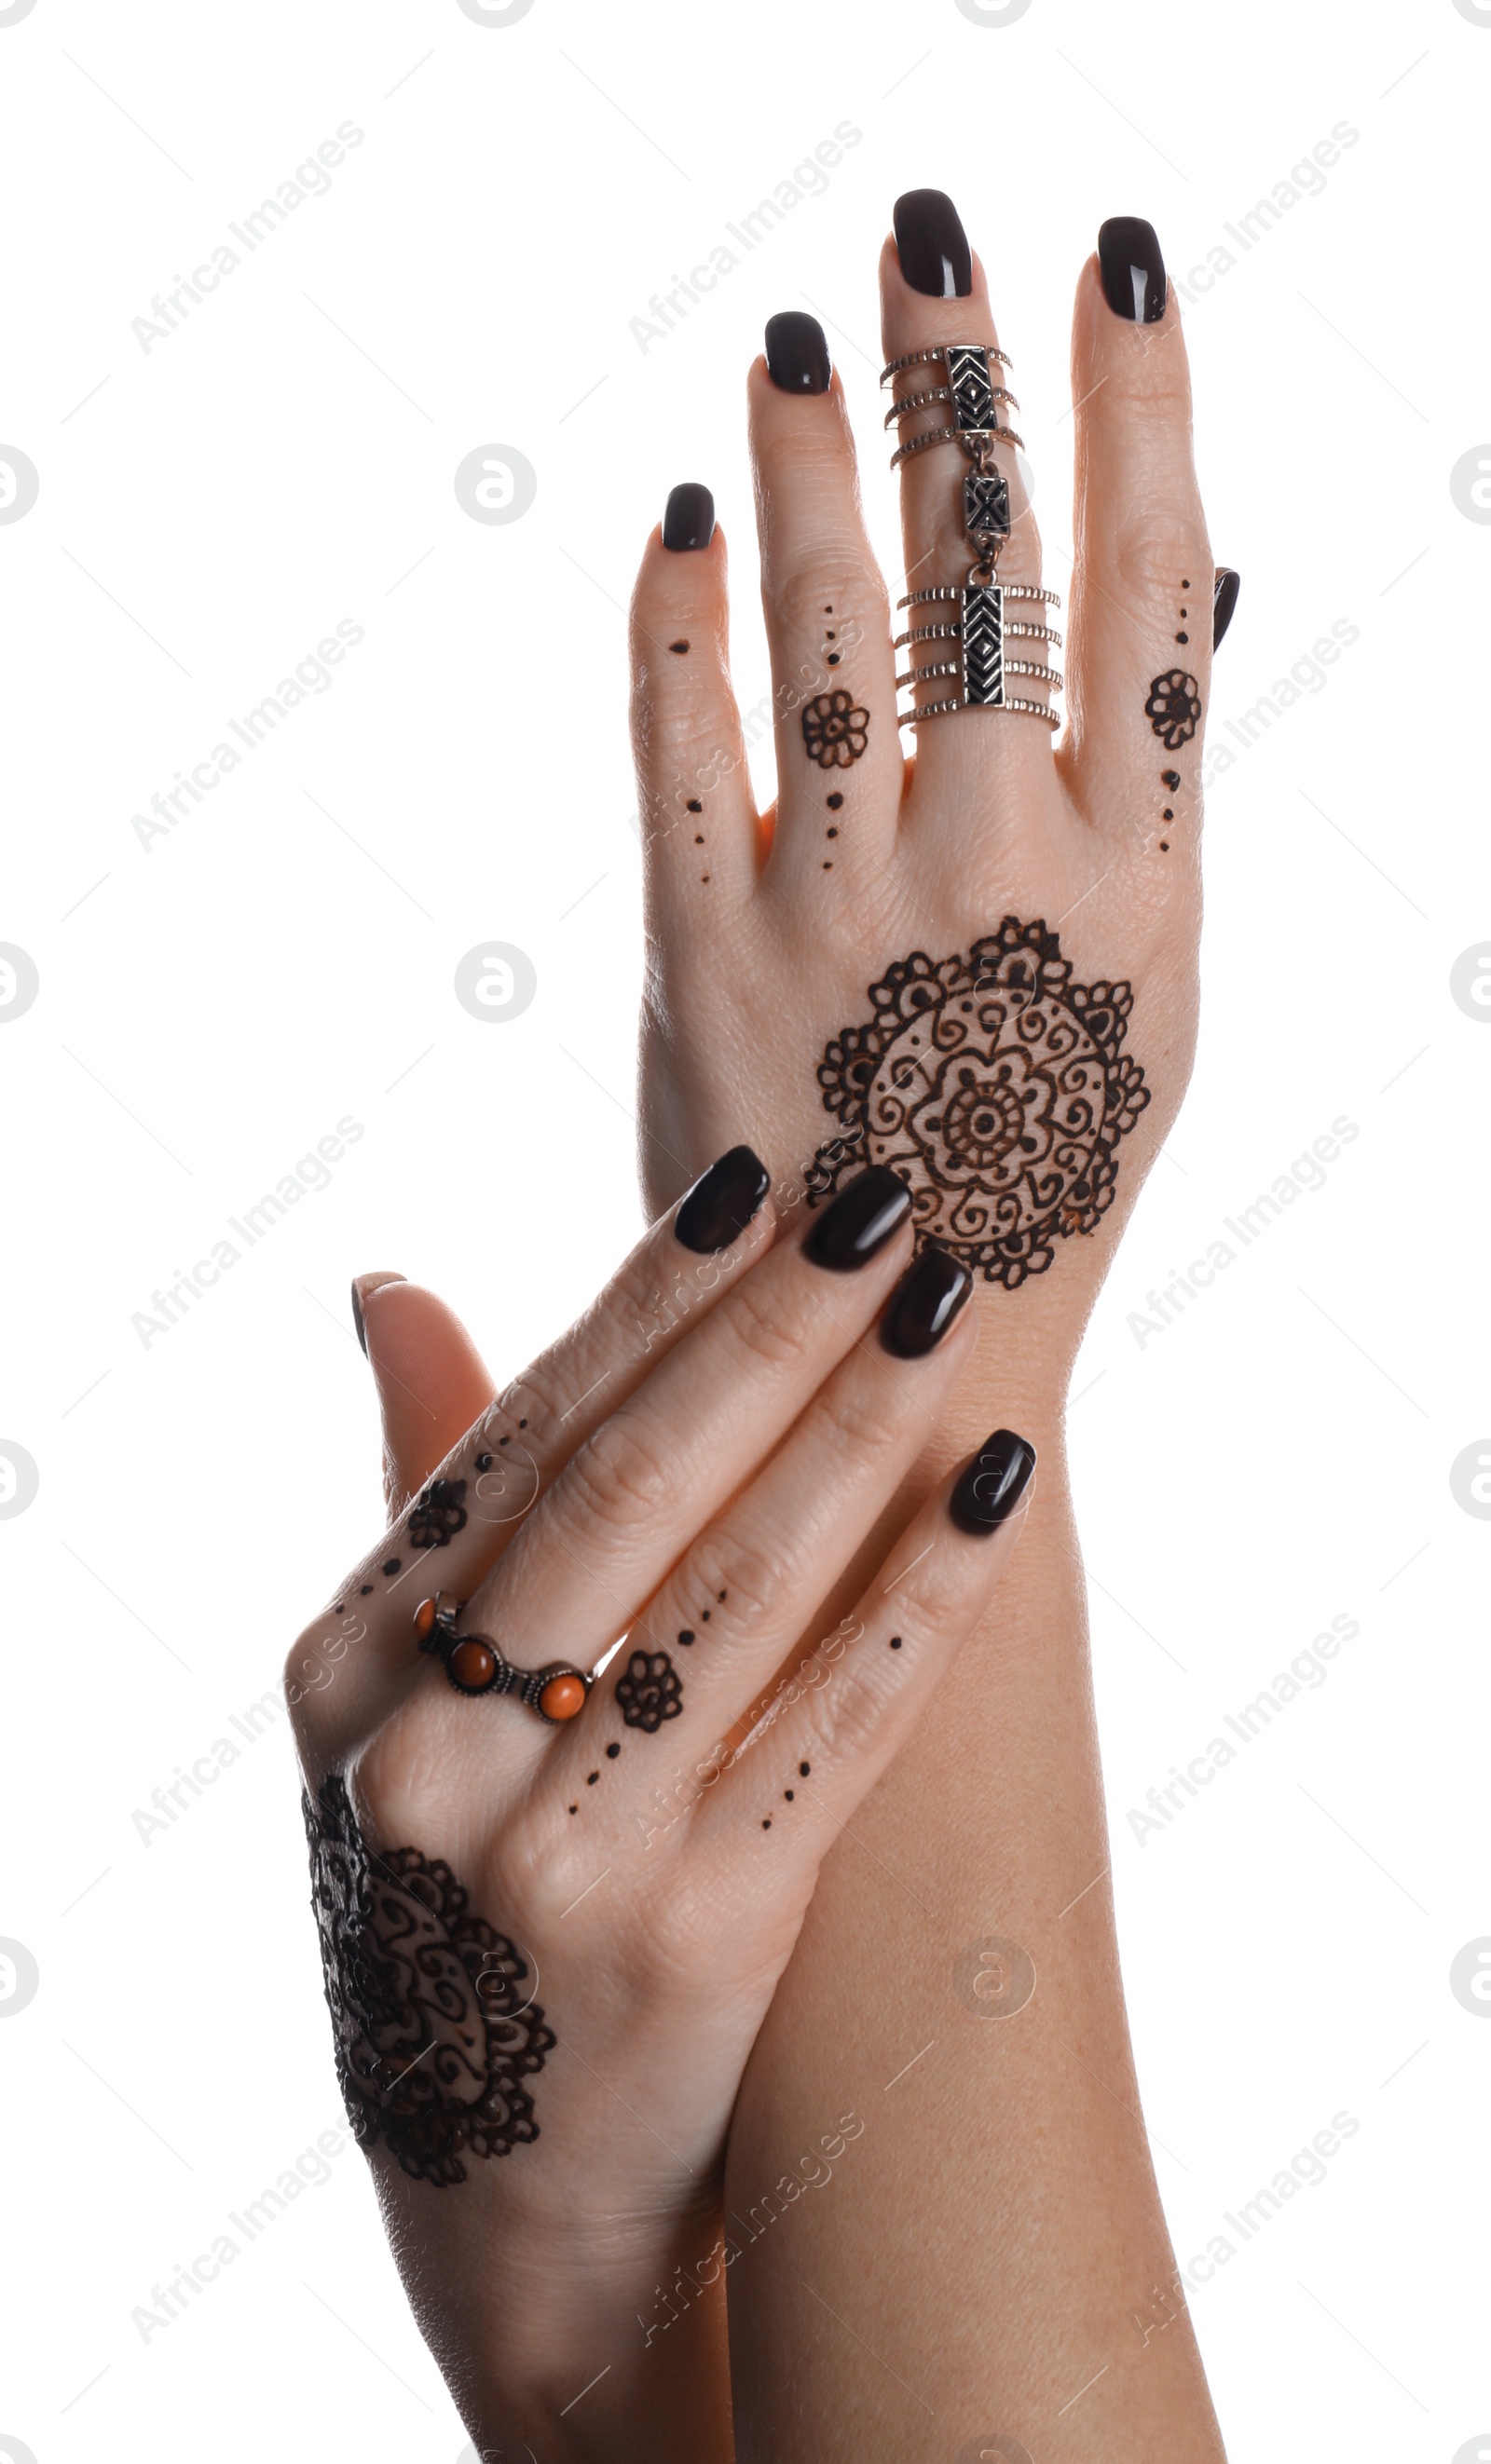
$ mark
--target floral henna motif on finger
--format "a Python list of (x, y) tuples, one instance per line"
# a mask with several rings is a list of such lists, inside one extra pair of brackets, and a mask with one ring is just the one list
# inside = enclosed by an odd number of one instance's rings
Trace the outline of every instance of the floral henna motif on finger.
[(654, 1734), (664, 1722), (679, 1715), (682, 1707), (682, 1684), (666, 1651), (648, 1652), (636, 1650), (631, 1654), (626, 1670), (618, 1680), (613, 1694), (627, 1725)]
[(471, 1911), (468, 1894), (445, 1863), (412, 1848), (371, 1852), (363, 1838), (344, 1779), (334, 1772), (323, 1781), (316, 1801), (301, 1793), (327, 2003), (332, 2018), (338, 2077), (353, 2135), (366, 2149), (384, 2140), (406, 2175), (443, 2188), (469, 2178), (463, 2156), (500, 2157), (539, 2136), (531, 2096), (521, 2082), (541, 2069), (557, 2039), (524, 1989), (529, 1965), (512, 1941)]
[(1168, 750), (1174, 750), (1194, 737), (1201, 715), (1202, 704), (1196, 679), (1177, 668), (1152, 681), (1145, 707), (1153, 731)]
[(919, 950), (891, 967), (869, 993), (874, 1016), (830, 1042), (817, 1073), (824, 1106), (847, 1132), (820, 1147), (807, 1179), (812, 1203), (870, 1163), (897, 1170), (911, 1189), (916, 1228), (1009, 1290), (1051, 1266), (1057, 1240), (1093, 1231), (1116, 1196), (1117, 1147), (1150, 1100), (1142, 1067), (1122, 1049), (1133, 998), (1129, 983), (1076, 984), (1055, 932), (1011, 916), (968, 952), (937, 962)]
[(867, 708), (857, 707), (847, 688), (821, 693), (804, 706), (800, 717), (808, 756), (822, 767), (845, 766), (861, 757), (866, 749), (870, 715)]
[(464, 1528), (468, 1517), (462, 1502), (466, 1489), (466, 1482), (441, 1479), (431, 1483), (419, 1497), (411, 1512), (408, 1536), (414, 1547), (424, 1550), (444, 1546)]

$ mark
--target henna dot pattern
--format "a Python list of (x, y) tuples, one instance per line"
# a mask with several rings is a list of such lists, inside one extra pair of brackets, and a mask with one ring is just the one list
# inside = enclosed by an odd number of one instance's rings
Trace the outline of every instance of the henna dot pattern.
[[(411, 1847), (374, 1853), (366, 1846), (343, 1777), (333, 1772), (302, 1806), (311, 1859), (312, 1905), (318, 1926), (339, 2082), (354, 2137), (366, 2149), (383, 2139), (406, 2174), (442, 2188), (469, 2178), (464, 2156), (501, 2157), (540, 2135), (525, 2079), (540, 2070), (557, 2039), (524, 1989), (528, 1964), (512, 1941), (472, 1911), (468, 1894), (446, 1863)], [(433, 2059), (415, 2058), (433, 2045)]]
[(1052, 1265), (1057, 1239), (1093, 1231), (1116, 1196), (1117, 1147), (1150, 1100), (1143, 1069), (1123, 1048), (1133, 997), (1128, 982), (1076, 983), (1056, 935), (1042, 923), (1006, 916), (997, 932), (940, 962), (916, 950), (869, 988), (870, 1020), (845, 1029), (827, 1046), (817, 1073), (824, 1107), (848, 1132), (820, 1147), (807, 1180), (814, 1203), (869, 1162), (898, 1171), (912, 1192), (914, 1225), (989, 1280), (1013, 1289)]
[(695, 1630), (686, 1629), (679, 1632), (677, 1639), (679, 1644), (683, 1647), (692, 1646), (696, 1639)]
[(1172, 769), (1161, 772), (1162, 783), (1172, 793), (1177, 791), (1181, 783), (1181, 773)]
[(1193, 737), (1201, 715), (1201, 702), (1197, 681), (1179, 668), (1153, 679), (1145, 707), (1153, 731), (1170, 751)]
[(836, 811), (840, 809), (844, 803), (844, 797), (841, 791), (835, 791), (827, 797), (826, 802), (829, 809)]
[(617, 1758), (621, 1750), (619, 1742), (613, 1741), (607, 1746), (606, 1750), (607, 1757), (613, 1760)]
[(811, 1766), (806, 1760), (799, 1763), (799, 1775), (805, 1777), (809, 1775), (811, 1771)]
[(360, 1586), (360, 1596), (367, 1596), (372, 1593), (373, 1587), (370, 1583)]
[(466, 1488), (465, 1481), (437, 1480), (427, 1486), (412, 1510), (408, 1536), (414, 1547), (424, 1550), (447, 1546), (452, 1537), (464, 1528), (468, 1517), (462, 1502)]
[(688, 800), (686, 809), (693, 814), (702, 813), (702, 801), (697, 798)]
[(846, 766), (862, 756), (867, 745), (870, 712), (856, 705), (852, 694), (846, 688), (818, 695), (803, 707), (801, 718), (805, 746), (810, 758), (822, 767)]
[(763, 1818), (761, 1827), (768, 1830), (771, 1826), (770, 1816)]
[(889, 1638), (889, 1648), (894, 1651), (899, 1651), (902, 1646), (902, 1639), (900, 1635)]
[(494, 1459), (490, 1452), (483, 1452), (475, 1458), (475, 1468), (478, 1474), (483, 1473), (490, 1469)]
[(690, 648), (689, 642), (684, 639), (674, 641), (669, 647), (671, 651), (676, 654), (681, 655), (687, 653)]
[(399, 1573), (401, 1565), (401, 1560), (395, 1557), (384, 1562), (382, 1572), (386, 1577), (391, 1577)]
[(681, 1710), (681, 1683), (666, 1651), (651, 1653), (639, 1650), (632, 1652), (626, 1671), (618, 1678), (614, 1691), (625, 1724), (654, 1734), (664, 1722), (678, 1716)]
[(794, 1802), (795, 1791), (789, 1789), (784, 1792), (784, 1797), (787, 1802)]

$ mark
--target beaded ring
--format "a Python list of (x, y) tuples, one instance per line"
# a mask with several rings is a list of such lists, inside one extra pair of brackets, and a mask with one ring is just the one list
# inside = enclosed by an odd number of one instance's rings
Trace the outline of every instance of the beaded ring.
[(561, 1725), (583, 1710), (592, 1681), (591, 1675), (567, 1663), (553, 1662), (537, 1671), (525, 1671), (510, 1663), (493, 1639), (480, 1635), (456, 1633), (456, 1620), (465, 1603), (444, 1592), (421, 1601), (412, 1619), (420, 1650), (440, 1659), (448, 1681), (455, 1689), (466, 1695), (514, 1694), (550, 1725)]

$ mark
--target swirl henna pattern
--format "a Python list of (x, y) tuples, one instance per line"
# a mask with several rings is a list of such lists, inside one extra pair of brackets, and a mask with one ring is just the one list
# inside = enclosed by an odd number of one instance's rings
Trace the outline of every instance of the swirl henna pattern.
[(366, 2149), (383, 2139), (406, 2174), (441, 2188), (469, 2178), (461, 2150), (479, 2157), (501, 2156), (539, 2136), (532, 2099), (521, 2081), (541, 2069), (557, 2039), (523, 1989), (528, 1965), (514, 1944), (471, 1911), (468, 1895), (443, 1860), (427, 1859), (414, 1847), (372, 1853), (364, 1842), (345, 1782), (334, 1772), (323, 1781), (316, 1803), (302, 1793), (327, 2004), (332, 2015), (338, 2078), (354, 2136)]
[(1056, 1239), (1093, 1231), (1115, 1196), (1117, 1144), (1150, 1100), (1141, 1066), (1121, 1050), (1133, 1000), (1129, 983), (1076, 984), (1055, 932), (1011, 916), (968, 952), (935, 962), (921, 950), (892, 966), (869, 993), (875, 1016), (830, 1042), (817, 1073), (825, 1107), (849, 1132), (820, 1147), (808, 1177), (813, 1201), (869, 1163), (894, 1168), (912, 1189), (914, 1225), (989, 1279), (1012, 1289), (1051, 1265)]

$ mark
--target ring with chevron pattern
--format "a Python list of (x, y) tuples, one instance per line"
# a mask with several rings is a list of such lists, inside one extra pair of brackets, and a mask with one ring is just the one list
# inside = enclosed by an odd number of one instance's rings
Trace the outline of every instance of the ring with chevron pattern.
[(1054, 729), (1060, 725), (1059, 714), (1043, 702), (1008, 692), (1008, 678), (1040, 679), (1058, 692), (1064, 680), (1059, 671), (1047, 663), (1005, 655), (1008, 641), (1033, 641), (1061, 646), (1061, 634), (1042, 624), (1007, 619), (1006, 602), (1059, 606), (1059, 595), (1032, 584), (999, 583), (991, 579), (955, 586), (928, 587), (898, 600), (898, 610), (938, 605), (956, 607), (956, 616), (914, 625), (895, 638), (893, 648), (901, 649), (925, 642), (957, 643), (957, 655), (918, 665), (913, 659), (895, 682), (898, 690), (956, 678), (960, 689), (955, 694), (922, 702), (900, 717), (899, 725), (916, 725), (921, 719), (969, 707), (989, 707), (1038, 716)]
[(882, 423), (888, 429), (925, 407), (947, 406), (952, 424), (943, 424), (901, 443), (892, 457), (891, 468), (940, 443), (956, 441), (985, 465), (990, 439), (1018, 448), (1023, 440), (998, 418), (1001, 405), (1018, 409), (1017, 398), (994, 379), (994, 366), (1010, 368), (1008, 357), (992, 345), (953, 343), (911, 353), (890, 363), (880, 375), (880, 385), (887, 385), (902, 369), (940, 364), (946, 381), (940, 385), (911, 393), (894, 401)]

